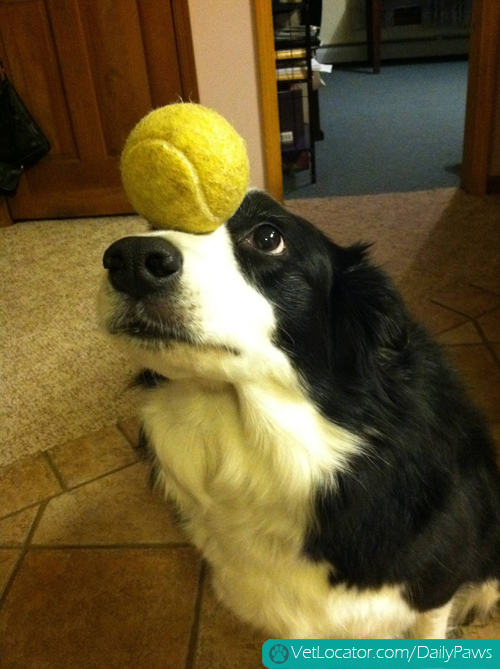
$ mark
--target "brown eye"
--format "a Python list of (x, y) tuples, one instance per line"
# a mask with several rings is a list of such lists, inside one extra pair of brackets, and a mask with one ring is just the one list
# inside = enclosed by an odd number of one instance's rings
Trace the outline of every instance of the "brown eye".
[(285, 242), (280, 232), (274, 227), (268, 224), (264, 224), (255, 229), (248, 239), (249, 243), (257, 249), (263, 252), (275, 255), (277, 255), (283, 252), (285, 248)]

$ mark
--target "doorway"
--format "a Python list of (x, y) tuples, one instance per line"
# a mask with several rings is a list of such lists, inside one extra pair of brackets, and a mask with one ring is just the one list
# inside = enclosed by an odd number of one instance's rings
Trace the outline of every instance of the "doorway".
[[(469, 71), (467, 89), (466, 114), (461, 175), (461, 187), (468, 192), (479, 195), (487, 193), (491, 186), (491, 158), (494, 130), (495, 108), (497, 93), (497, 81), (499, 74), (500, 4), (482, 0), (474, 0), (472, 6), (472, 22), (469, 49)], [(269, 192), (282, 200), (282, 179), (276, 87), (275, 60), (272, 27), (272, 16), (268, 3), (263, 0), (255, 0), (256, 31), (259, 49), (260, 77), (264, 134), (266, 153), (266, 168)]]
[(317, 183), (313, 184), (301, 173), (288, 174), (284, 172), (284, 198), (323, 197), (413, 191), (459, 186), (466, 104), (468, 65), (467, 58), (407, 61), (384, 63), (379, 74), (373, 74), (369, 69), (350, 66), (336, 66), (330, 75), (325, 75), (326, 86), (320, 91), (322, 129), (325, 140), (317, 144), (316, 152), (317, 170)]
[[(318, 60), (334, 64), (333, 74), (323, 76), (327, 85), (320, 91), (322, 128), (325, 140), (317, 146), (318, 184), (312, 185), (300, 172), (284, 173), (285, 198), (293, 198), (356, 195), (425, 190), (434, 188), (459, 186), (466, 102), (468, 67), (467, 62), (468, 36), (470, 25), (471, 0), (438, 1), (416, 0), (386, 0), (382, 3), (370, 3), (366, 0), (343, 0), (334, 9), (327, 5), (321, 28), (322, 47), (318, 51)], [(376, 4), (382, 21), (382, 67), (377, 75), (360, 60), (366, 58), (365, 42), (373, 27), (371, 12), (365, 11)]]

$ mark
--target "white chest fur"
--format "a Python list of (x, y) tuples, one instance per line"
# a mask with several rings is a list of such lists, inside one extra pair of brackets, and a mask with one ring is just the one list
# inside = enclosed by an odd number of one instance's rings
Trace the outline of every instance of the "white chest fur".
[[(349, 456), (358, 449), (355, 439), (345, 431), (327, 423), (304, 398), (270, 387), (265, 390), (247, 383), (243, 389), (225, 383), (217, 384), (186, 380), (172, 382), (153, 393), (144, 410), (146, 431), (163, 469), (167, 494), (173, 495), (188, 519), (188, 530), (196, 544), (204, 551), (211, 536), (217, 537), (217, 544), (230, 543), (239, 560), (248, 549), (249, 538), (256, 542), (283, 542), (283, 547), (295, 554), (301, 549), (306, 524), (311, 510), (313, 490), (337, 469), (346, 466)], [(223, 562), (230, 557), (224, 549)]]
[[(186, 531), (214, 568), (214, 584), (221, 599), (245, 619), (283, 636), (335, 636), (342, 636), (359, 614), (360, 598), (351, 591), (336, 592), (328, 584), (328, 565), (312, 563), (301, 555), (306, 529), (311, 519), (314, 489), (328, 482), (338, 469), (347, 467), (350, 456), (359, 451), (360, 445), (352, 435), (324, 420), (304, 396), (273, 387), (264, 388), (246, 383), (242, 389), (226, 383), (210, 384), (187, 380), (178, 380), (152, 392), (143, 412), (146, 432), (161, 466), (160, 483), (165, 493), (176, 501), (184, 518)], [(402, 620), (407, 609), (397, 590), (390, 588), (385, 597), (361, 597), (363, 609), (375, 613), (372, 602), (390, 601), (391, 618)], [(369, 616), (379, 622), (380, 615)], [(354, 604), (346, 607), (347, 599)]]

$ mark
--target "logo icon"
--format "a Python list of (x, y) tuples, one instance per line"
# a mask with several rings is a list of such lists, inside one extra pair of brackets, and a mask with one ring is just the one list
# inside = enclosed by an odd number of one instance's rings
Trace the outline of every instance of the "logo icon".
[(273, 662), (277, 664), (281, 664), (285, 662), (289, 656), (289, 652), (286, 646), (282, 644), (277, 644), (270, 648), (269, 654), (270, 658)]

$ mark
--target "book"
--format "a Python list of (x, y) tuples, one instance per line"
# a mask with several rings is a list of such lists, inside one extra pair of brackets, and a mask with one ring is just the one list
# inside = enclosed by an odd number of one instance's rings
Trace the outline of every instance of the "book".
[(306, 48), (296, 48), (294, 49), (288, 49), (280, 50), (276, 51), (276, 60), (304, 59), (306, 56)]

